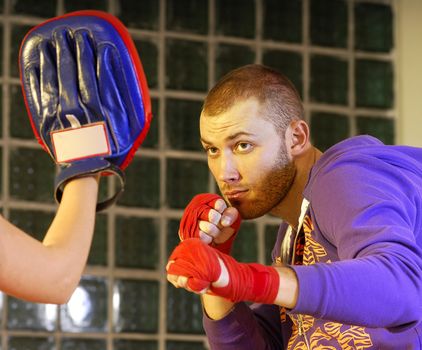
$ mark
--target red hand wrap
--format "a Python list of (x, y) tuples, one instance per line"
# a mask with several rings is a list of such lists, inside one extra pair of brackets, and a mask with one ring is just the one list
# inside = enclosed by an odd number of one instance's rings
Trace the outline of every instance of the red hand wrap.
[[(189, 238), (199, 238), (199, 221), (209, 221), (209, 211), (214, 208), (215, 202), (219, 199), (223, 199), (219, 195), (207, 193), (199, 194), (194, 197), (185, 209), (180, 223), (179, 232), (179, 237), (181, 241), (183, 241)], [(231, 226), (235, 233), (226, 241), (220, 244), (213, 245), (215, 248), (226, 254), (230, 254), (232, 245), (238, 232), (241, 222), (240, 214), (235, 222)]]
[[(240, 263), (231, 257), (216, 250), (197, 239), (187, 239), (179, 244), (172, 253), (169, 260), (174, 262), (169, 265), (168, 273), (188, 277), (188, 287), (196, 292), (200, 292), (208, 287), (212, 294), (226, 298), (234, 302), (247, 301), (270, 304), (274, 302), (277, 296), (279, 288), (279, 273), (272, 267), (254, 263)], [(228, 271), (229, 277), (229, 282), (227, 286), (223, 287), (216, 287), (211, 285), (218, 280), (222, 271), (218, 258), (222, 260)]]

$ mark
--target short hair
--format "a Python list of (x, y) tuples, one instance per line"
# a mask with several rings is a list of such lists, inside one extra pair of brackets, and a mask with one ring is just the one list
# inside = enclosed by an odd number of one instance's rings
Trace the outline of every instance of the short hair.
[(263, 117), (273, 123), (279, 132), (284, 132), (292, 120), (304, 119), (304, 114), (303, 105), (300, 96), (292, 82), (283, 74), (267, 66), (256, 64), (251, 64), (233, 70), (221, 78), (213, 88), (209, 92), (203, 103), (202, 112), (207, 115), (218, 115), (226, 111), (234, 105), (232, 104), (251, 98), (256, 98), (260, 103), (265, 105), (267, 112)]

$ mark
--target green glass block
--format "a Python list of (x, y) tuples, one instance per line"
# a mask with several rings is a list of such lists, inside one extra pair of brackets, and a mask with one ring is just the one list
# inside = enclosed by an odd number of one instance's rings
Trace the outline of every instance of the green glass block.
[(17, 199), (50, 202), (54, 202), (53, 193), (55, 170), (55, 166), (49, 155), (45, 152), (38, 149), (12, 148), (10, 152), (10, 196)]
[(55, 342), (53, 337), (29, 337), (11, 336), (8, 340), (8, 349), (11, 350), (56, 350)]
[(372, 60), (361, 59), (356, 61), (355, 79), (356, 81), (355, 89), (356, 97), (356, 105), (359, 107), (392, 108), (394, 104), (394, 92), (393, 88), (394, 84), (394, 79), (393, 66), (391, 62), (388, 62)]
[(166, 344), (166, 350), (205, 350), (209, 348), (203, 343), (201, 342), (192, 342), (172, 341), (167, 341)]
[(64, 3), (65, 11), (67, 12), (71, 12), (81, 10), (94, 9), (96, 10), (107, 11), (107, 2), (103, 0), (65, 0)]
[(264, 64), (277, 70), (286, 75), (292, 82), (295, 86), (301, 96), (303, 96), (303, 71), (302, 67), (303, 59), (302, 55), (299, 53), (289, 51), (273, 50), (266, 50), (263, 54), (263, 64)]
[(25, 210), (14, 209), (10, 211), (9, 220), (15, 225), (25, 232), (29, 234), (33, 237), (39, 241), (42, 241), (55, 216), (55, 213), (41, 212), (43, 211)]
[(144, 72), (149, 88), (156, 88), (158, 84), (158, 42), (155, 40), (143, 40), (134, 38), (134, 43), (141, 61)]
[(147, 148), (158, 149), (159, 147), (159, 114), (158, 116), (159, 110), (159, 100), (154, 98), (151, 99), (152, 118), (149, 131), (144, 140), (141, 146), (141, 148), (140, 152), (142, 153), (142, 148)]
[(207, 76), (208, 72), (207, 53), (207, 45), (206, 43), (172, 39), (166, 39), (166, 87), (169, 89), (184, 90), (203, 91), (207, 91)]
[(158, 29), (159, 6), (159, 2), (155, 0), (129, 1), (124, 0), (115, 0), (118, 2), (117, 7), (120, 11), (119, 16), (122, 21), (126, 26), (131, 27), (154, 30)]
[(311, 58), (311, 67), (310, 96), (312, 101), (332, 104), (347, 105), (348, 101), (348, 65), (347, 61), (341, 58), (337, 58), (328, 56), (314, 55)]
[(245, 46), (226, 44), (219, 44), (216, 49), (216, 57), (215, 80), (217, 81), (224, 75), (230, 71), (241, 66), (254, 63), (255, 59), (255, 53), (253, 49), (249, 47)]
[(179, 244), (180, 240), (178, 233), (179, 225), (180, 224), (180, 220), (168, 220), (167, 227), (167, 256), (170, 256), (171, 253), (175, 247)]
[(158, 269), (159, 259), (160, 222), (158, 219), (148, 218), (124, 217), (117, 217), (115, 230), (116, 234), (115, 245), (116, 267), (133, 268)]
[(215, 0), (216, 14), (216, 31), (218, 35), (252, 38), (255, 36), (255, 0)]
[(345, 139), (350, 136), (350, 130), (349, 121), (347, 116), (343, 115), (328, 113), (323, 113), (319, 112), (317, 113), (312, 113), (311, 118), (311, 135), (313, 142), (314, 146), (315, 146), (322, 151), (324, 151), (336, 143), (340, 141)]
[(146, 281), (123, 279), (119, 279), (115, 282), (113, 302), (113, 307), (115, 311), (114, 326), (115, 332), (155, 333), (158, 331), (159, 293), (159, 283), (156, 281)]
[(206, 162), (194, 160), (182, 159), (167, 159), (167, 180), (166, 185), (167, 203), (170, 208), (184, 208), (196, 194), (206, 192), (208, 187), (209, 171)]
[(364, 51), (383, 52), (390, 52), (393, 47), (393, 15), (391, 6), (389, 5), (370, 3), (355, 3), (355, 49)]
[(103, 350), (107, 348), (107, 345), (106, 340), (100, 339), (87, 339), (67, 338), (63, 338), (61, 342), (61, 349), (64, 350), (76, 350), (74, 349), (83, 350)]
[(50, 18), (56, 16), (56, 2), (49, 0), (14, 0), (12, 3), (12, 12), (15, 14), (22, 14)]
[(394, 119), (385, 118), (381, 117), (363, 116), (359, 116), (356, 121), (358, 134), (366, 134), (371, 135), (381, 140), (383, 143), (391, 145), (395, 143), (395, 126)]
[(7, 304), (8, 309), (7, 320), (7, 328), (10, 330), (20, 330), (43, 331), (53, 331), (56, 329), (57, 313), (57, 305), (33, 303), (23, 301), (12, 297), (7, 297)]
[(108, 247), (107, 232), (107, 216), (102, 214), (97, 214), (93, 239), (88, 259), (88, 264), (91, 265), (106, 266), (108, 261), (107, 254)]
[(310, 20), (310, 33), (311, 43), (315, 45), (333, 47), (339, 47), (343, 48), (347, 47), (347, 34), (348, 22), (347, 5), (345, 0), (312, 0), (310, 3), (310, 11), (311, 15)]
[(266, 225), (265, 228), (265, 240), (264, 238), (265, 244), (265, 261), (267, 265), (271, 265), (273, 263), (272, 258), (272, 251), (276, 242), (278, 233), (279, 226), (277, 225)]
[(145, 157), (141, 156), (142, 157), (135, 157), (130, 165), (125, 172), (126, 174), (126, 182), (124, 194), (119, 199), (118, 204), (125, 206), (130, 206), (154, 208), (159, 208), (160, 204), (159, 202), (160, 192), (159, 186), (160, 176), (160, 166), (159, 159)]
[(207, 34), (208, 28), (208, 0), (167, 0), (166, 5), (166, 29), (174, 31), (189, 32), (199, 34)]
[[(19, 77), (19, 65), (18, 67), (19, 59), (19, 52), (22, 40), (27, 33), (33, 26), (27, 26), (13, 25), (12, 28), (11, 38), (10, 55), (10, 70), (9, 74), (14, 77)], [(52, 2), (49, 0), (48, 1)]]
[(166, 137), (169, 148), (174, 149), (197, 151), (201, 151), (202, 147), (200, 142), (199, 129), (199, 118), (202, 106), (202, 101), (193, 101), (173, 99), (166, 99)]
[(255, 223), (242, 222), (241, 226), (235, 241), (234, 240), (232, 255), (236, 260), (244, 262), (258, 262), (257, 229)]
[(10, 130), (9, 132), (12, 137), (26, 139), (33, 139), (34, 135), (25, 105), (22, 93), (21, 87), (17, 85), (10, 85)]
[(264, 39), (286, 42), (291, 42), (298, 43), (302, 41), (302, 0), (290, 0), (286, 1), (274, 0), (264, 0), (263, 5), (263, 35)]
[[(3, 67), (3, 25), (0, 24), (0, 67)], [(0, 1), (0, 13), (4, 12), (3, 11), (3, 3), (4, 2)], [(3, 76), (3, 69), (0, 69), (0, 76)]]
[(203, 313), (200, 298), (195, 294), (182, 289), (175, 288), (172, 284), (168, 283), (167, 292), (167, 332), (172, 333), (180, 333), (203, 334), (204, 332), (202, 322)]
[(65, 332), (106, 332), (108, 323), (107, 318), (108, 293), (107, 282), (106, 278), (90, 276), (83, 276), (79, 285), (76, 289), (68, 303), (60, 307), (61, 330)]
[(113, 350), (158, 350), (159, 348), (158, 343), (155, 341), (147, 341), (119, 339), (115, 339), (113, 343)]

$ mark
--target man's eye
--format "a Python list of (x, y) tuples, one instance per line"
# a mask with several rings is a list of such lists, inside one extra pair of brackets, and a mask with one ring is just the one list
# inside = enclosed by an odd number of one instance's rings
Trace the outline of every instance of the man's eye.
[(218, 150), (216, 147), (208, 147), (207, 146), (206, 151), (208, 155), (213, 155), (217, 154)]
[(252, 149), (252, 145), (250, 143), (244, 142), (239, 142), (236, 146), (236, 150), (240, 152), (247, 152), (251, 150)]

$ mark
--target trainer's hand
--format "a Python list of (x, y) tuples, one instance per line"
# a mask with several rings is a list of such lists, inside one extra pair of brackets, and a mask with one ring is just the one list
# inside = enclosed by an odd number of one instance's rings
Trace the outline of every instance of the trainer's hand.
[(180, 222), (179, 233), (180, 240), (182, 241), (188, 238), (198, 238), (206, 244), (211, 244), (220, 251), (226, 254), (230, 254), (232, 246), (240, 226), (241, 222), (241, 218), (237, 209), (233, 207), (228, 207), (225, 201), (219, 196), (215, 194), (206, 193), (195, 196), (185, 209), (184, 213)]
[(234, 302), (247, 301), (265, 303), (273, 303), (279, 291), (279, 273), (272, 267), (253, 263), (247, 264), (238, 262), (232, 257), (217, 250), (204, 243), (197, 238), (191, 238), (181, 242), (173, 251), (166, 266), (167, 274), (167, 279), (176, 287), (180, 287), (199, 294), (204, 293), (216, 295), (230, 300)]

